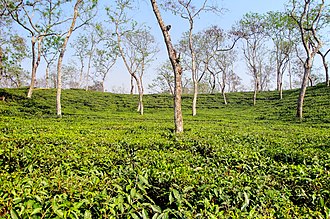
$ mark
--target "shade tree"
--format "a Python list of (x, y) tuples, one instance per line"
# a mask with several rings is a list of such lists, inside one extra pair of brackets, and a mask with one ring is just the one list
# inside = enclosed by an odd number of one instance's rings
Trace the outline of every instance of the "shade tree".
[(181, 99), (182, 91), (182, 67), (180, 62), (180, 58), (175, 49), (172, 42), (170, 33), (170, 29), (168, 25), (166, 25), (163, 19), (159, 9), (158, 2), (155, 0), (150, 0), (152, 8), (159, 26), (162, 33), (167, 50), (169, 59), (171, 63), (174, 75), (174, 117), (175, 133), (181, 133), (183, 132), (183, 128), (182, 105), (182, 97)]
[(116, 63), (118, 56), (118, 52), (116, 51), (116, 47), (114, 47), (110, 45), (104, 49), (102, 49), (96, 48), (96, 51), (93, 60), (95, 68), (95, 76), (97, 77), (101, 77), (101, 83), (102, 91), (105, 92), (105, 81), (107, 76), (110, 71), (114, 66)]
[[(206, 12), (209, 13), (221, 13), (221, 8), (219, 8), (215, 1), (208, 0), (204, 0), (199, 2), (194, 2), (191, 0), (165, 0), (165, 8), (171, 11), (175, 14), (177, 14), (188, 22), (187, 43), (190, 55), (190, 69), (192, 77), (193, 88), (194, 92), (193, 91), (192, 110), (192, 114), (194, 117), (197, 113), (197, 103), (198, 89), (198, 85), (202, 78), (199, 73), (196, 53), (194, 46), (195, 43), (193, 35), (195, 24), (196, 19), (198, 19), (201, 14)], [(204, 75), (202, 72), (202, 76)]]
[(143, 27), (141, 27), (137, 30), (128, 32), (124, 35), (123, 42), (123, 46), (124, 54), (126, 62), (129, 66), (128, 70), (137, 85), (139, 97), (138, 106), (138, 111), (142, 116), (144, 112), (143, 97), (144, 93), (143, 78), (146, 69), (153, 60), (154, 56), (157, 54), (158, 50), (154, 37), (150, 33), (150, 29)]
[(105, 36), (104, 37), (105, 32), (103, 27), (101, 23), (92, 21), (85, 25), (82, 30), (79, 34), (70, 45), (74, 51), (74, 55), (79, 61), (79, 88), (83, 88), (87, 91), (89, 87), (90, 80), (92, 79), (91, 71), (92, 71), (94, 61), (94, 57), (96, 53), (97, 48), (100, 48), (99, 45)]
[(118, 49), (117, 42), (110, 29), (105, 28), (102, 24), (98, 24), (96, 27), (100, 39), (96, 48), (95, 53), (95, 54), (92, 59), (93, 61), (93, 65), (95, 69), (95, 73), (94, 74), (96, 78), (102, 78), (99, 82), (101, 88), (100, 90), (104, 92), (105, 92), (105, 81), (107, 76), (116, 63), (119, 55), (119, 51)]
[[(174, 95), (175, 85), (174, 87), (175, 82), (174, 78), (173, 71), (170, 61), (166, 61), (160, 66), (155, 70), (156, 74), (156, 78), (153, 79), (151, 84), (148, 85), (148, 88), (157, 93), (163, 93)], [(191, 93), (191, 81), (190, 77), (186, 74), (183, 73), (182, 76), (181, 87), (182, 85), (182, 94), (186, 94)]]
[(265, 42), (267, 41), (266, 37), (267, 35), (264, 28), (264, 20), (260, 14), (254, 13), (249, 13), (244, 15), (242, 19), (239, 22), (236, 28), (237, 32), (241, 33), (243, 37), (242, 38), (244, 42), (243, 53), (249, 73), (252, 77), (254, 90), (253, 101), (253, 105), (257, 104), (256, 103), (257, 94), (261, 89), (261, 84), (263, 75), (262, 74), (264, 59), (266, 51)]
[(114, 25), (114, 34), (116, 37), (117, 44), (119, 52), (119, 54), (123, 62), (125, 67), (128, 71), (128, 72), (131, 76), (131, 86), (130, 93), (133, 94), (134, 90), (134, 79), (131, 73), (130, 72), (130, 67), (128, 63), (124, 53), (124, 49), (122, 47), (122, 39), (124, 34), (126, 33), (134, 30), (137, 23), (132, 19), (128, 16), (127, 11), (131, 10), (133, 7), (133, 2), (128, 0), (116, 0), (113, 5), (111, 5), (107, 7), (106, 8), (107, 15), (109, 19), (108, 22)]
[(35, 84), (37, 70), (41, 60), (42, 48), (42, 42), (46, 36), (54, 35), (54, 28), (59, 25), (66, 21), (62, 19), (62, 5), (65, 2), (61, 0), (54, 1), (50, 0), (41, 1), (37, 0), (23, 1), (1, 0), (1, 4), (6, 8), (8, 14), (14, 22), (27, 32), (31, 41), (31, 80), (29, 89), (27, 95), (28, 98), (31, 98)]
[(50, 69), (51, 67), (55, 62), (58, 57), (59, 49), (60, 49), (61, 41), (63, 40), (60, 36), (52, 35), (45, 38), (42, 43), (42, 52), (41, 54), (46, 64), (45, 77), (45, 87), (48, 88), (49, 88), (50, 76)]
[(26, 40), (13, 31), (13, 23), (5, 12), (6, 11), (2, 11), (3, 15), (0, 18), (0, 26), (1, 24), (0, 32), (0, 85), (3, 87), (19, 87), (26, 84), (28, 77), (26, 73), (23, 69), (21, 65), (22, 61), (27, 57)]
[(151, 84), (147, 85), (149, 86), (147, 87), (155, 92), (164, 93), (168, 93), (172, 95), (174, 95), (174, 78), (171, 65), (169, 61), (167, 61), (164, 63), (159, 67), (155, 70), (156, 74), (156, 78), (153, 79)]
[(227, 104), (226, 91), (227, 85), (230, 84), (236, 84), (230, 80), (235, 79), (233, 68), (234, 63), (236, 60), (236, 53), (233, 49), (232, 51), (218, 53), (213, 57), (212, 61), (213, 65), (209, 65), (208, 70), (211, 72), (216, 72), (216, 69), (218, 69), (218, 74), (216, 75), (218, 86), (219, 84), (221, 94), (222, 94), (224, 101), (225, 104)]
[(328, 50), (324, 52), (320, 49), (318, 52), (319, 55), (321, 56), (324, 69), (325, 73), (325, 80), (326, 86), (328, 86), (329, 88), (330, 84), (329, 73), (329, 68), (328, 63), (326, 59), (327, 55), (330, 53), (330, 49), (328, 49)]
[[(204, 57), (204, 61), (205, 68), (207, 72), (210, 76), (211, 91), (213, 92), (217, 83), (220, 89), (221, 94), (223, 95), (224, 103), (227, 104), (226, 91), (226, 85), (231, 82), (229, 80), (234, 78), (233, 66), (236, 60), (236, 51), (234, 50), (234, 46), (239, 38), (239, 36), (230, 32), (227, 33), (217, 26), (212, 26), (204, 30), (203, 33), (204, 37), (203, 42), (205, 42), (204, 49), (205, 53)], [(230, 43), (233, 45), (228, 45), (231, 40), (235, 43)], [(233, 77), (228, 77), (231, 75)]]
[(70, 43), (70, 47), (72, 47), (74, 52), (73, 55), (73, 56), (77, 58), (78, 62), (79, 70), (78, 68), (79, 73), (79, 77), (78, 75), (79, 81), (79, 88), (82, 88), (84, 85), (87, 86), (85, 81), (86, 77), (85, 70), (86, 61), (86, 57), (88, 52), (88, 47), (85, 46), (88, 45), (88, 38), (86, 34), (81, 34), (81, 33)]
[(325, 0), (307, 0), (301, 1), (291, 0), (287, 9), (288, 15), (294, 20), (296, 27), (299, 31), (300, 38), (300, 42), (305, 52), (306, 58), (304, 61), (304, 72), (300, 90), (299, 98), (298, 99), (296, 116), (301, 119), (303, 118), (303, 105), (307, 87), (311, 74), (313, 63), (315, 57), (322, 47), (323, 43), (321, 36), (321, 31), (328, 22), (327, 13), (329, 6), (325, 2)]
[[(177, 46), (180, 56), (180, 60), (182, 64), (183, 70), (186, 73), (190, 73), (191, 77), (194, 76), (194, 79), (191, 79), (191, 86), (192, 90), (193, 98), (196, 98), (194, 103), (193, 100), (193, 115), (196, 115), (197, 111), (194, 109), (197, 105), (197, 96), (199, 92), (199, 86), (204, 78), (206, 74), (207, 70), (207, 63), (210, 58), (209, 51), (210, 51), (207, 47), (208, 40), (201, 30), (200, 32), (196, 33), (191, 36), (189, 32), (185, 32)], [(193, 44), (192, 47), (194, 54), (192, 55), (190, 47), (190, 37), (192, 37)], [(191, 74), (192, 71), (195, 74)], [(194, 64), (191, 63), (194, 62)]]
[[(107, 14), (114, 26), (117, 44), (118, 51), (121, 58), (127, 70), (131, 77), (131, 85), (133, 85), (133, 80), (136, 84), (138, 89), (139, 98), (138, 105), (138, 111), (142, 116), (144, 113), (143, 97), (144, 93), (143, 80), (143, 76), (145, 72), (146, 67), (152, 62), (154, 56), (158, 51), (154, 38), (151, 34), (149, 28), (143, 25), (137, 26), (137, 22), (132, 19), (128, 17), (127, 12), (132, 6), (132, 2), (127, 0), (117, 0), (116, 3), (115, 10), (107, 9)], [(131, 86), (131, 94), (132, 92), (133, 86)]]
[(214, 93), (215, 91), (216, 86), (217, 82), (217, 76), (220, 72), (218, 68), (215, 68), (215, 70), (211, 70), (214, 65), (214, 61), (216, 60), (215, 56), (217, 56), (218, 51), (223, 44), (223, 43), (225, 39), (225, 35), (224, 31), (220, 28), (218, 26), (214, 25), (202, 31), (203, 39), (205, 45), (204, 46), (201, 51), (203, 51), (204, 55), (203, 63), (208, 74), (209, 82), (211, 88), (211, 92)]
[(73, 60), (70, 60), (68, 64), (64, 64), (62, 67), (62, 87), (68, 89), (75, 88), (79, 88), (79, 72), (77, 67), (77, 63)]
[(242, 80), (236, 72), (235, 71), (233, 67), (229, 72), (227, 84), (228, 90), (228, 92), (236, 92), (244, 90), (244, 86), (242, 84)]
[[(63, 36), (63, 40), (60, 46), (60, 50), (57, 65), (57, 85), (56, 104), (56, 108), (57, 116), (60, 117), (62, 116), (61, 105), (62, 77), (62, 68), (63, 60), (67, 45), (70, 38), (73, 32), (79, 28), (89, 23), (95, 15), (94, 11), (97, 5), (97, 0), (94, 0), (85, 2), (82, 0), (76, 0), (73, 10), (73, 15), (69, 15), (66, 19), (68, 22), (68, 26), (61, 31), (65, 34), (58, 34)], [(78, 18), (82, 18), (77, 21)]]
[(274, 48), (272, 52), (272, 57), (274, 61), (276, 68), (276, 89), (279, 93), (279, 98), (282, 99), (283, 97), (283, 76), (287, 69), (288, 69), (291, 55), (294, 53), (294, 46), (296, 43), (294, 37), (294, 25), (292, 19), (288, 15), (283, 12), (275, 12), (271, 11), (263, 15), (265, 23), (264, 24), (265, 30), (270, 38), (271, 38), (274, 45)]

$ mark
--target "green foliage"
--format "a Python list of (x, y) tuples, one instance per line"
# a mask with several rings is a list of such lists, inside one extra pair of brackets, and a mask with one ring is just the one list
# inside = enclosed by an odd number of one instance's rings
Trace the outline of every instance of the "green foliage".
[(305, 117), (303, 121), (293, 119), (298, 90), (284, 92), (284, 100), (277, 100), (277, 92), (260, 93), (256, 106), (252, 106), (252, 93), (228, 93), (228, 105), (224, 105), (220, 94), (199, 96), (199, 114), (195, 117), (190, 116), (191, 96), (183, 96), (183, 106), (185, 118), (185, 134), (173, 135), (172, 100), (171, 95), (146, 95), (146, 114), (142, 117), (135, 112), (136, 100), (135, 96), (76, 90), (63, 90), (63, 119), (55, 118), (55, 90), (36, 90), (32, 99), (25, 99), (26, 89), (1, 89), (0, 94), (7, 97), (5, 102), (0, 102), (0, 195), (0, 217), (5, 218), (328, 218), (330, 214), (330, 135), (329, 89), (321, 85), (308, 89), (305, 104)]

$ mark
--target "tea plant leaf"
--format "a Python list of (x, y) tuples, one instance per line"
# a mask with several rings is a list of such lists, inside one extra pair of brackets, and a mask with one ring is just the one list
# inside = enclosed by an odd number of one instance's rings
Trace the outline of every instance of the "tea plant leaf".
[(31, 215), (37, 214), (41, 212), (42, 208), (36, 208), (32, 211)]
[(171, 205), (174, 201), (174, 199), (172, 195), (172, 192), (170, 192), (169, 195), (169, 201)]
[(11, 218), (14, 219), (20, 219), (20, 217), (19, 217), (17, 212), (15, 211), (17, 210), (11, 209), (10, 212)]
[(162, 211), (160, 207), (155, 205), (151, 205), (150, 207), (151, 207), (153, 211), (158, 213), (162, 213)]
[(145, 185), (149, 186), (148, 180), (143, 176), (141, 175), (137, 176), (139, 177), (140, 181), (144, 183)]
[(90, 211), (88, 210), (86, 210), (84, 214), (84, 219), (91, 219), (92, 217), (92, 215)]
[(136, 214), (133, 212), (129, 214), (133, 217), (132, 218), (136, 219), (140, 219), (140, 217)]
[(148, 213), (146, 210), (147, 209), (142, 209), (142, 218), (144, 219), (148, 219), (149, 218)]
[(249, 205), (250, 201), (250, 200), (246, 192), (244, 190), (244, 194), (243, 192), (244, 196), (244, 200), (245, 199), (243, 206), (241, 207), (241, 211), (245, 210)]
[(181, 197), (179, 192), (175, 189), (173, 189), (172, 192), (174, 196), (176, 199), (177, 200), (181, 200)]

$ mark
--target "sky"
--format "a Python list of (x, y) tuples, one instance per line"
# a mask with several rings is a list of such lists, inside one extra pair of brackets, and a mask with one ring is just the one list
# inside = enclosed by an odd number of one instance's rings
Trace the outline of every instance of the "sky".
[[(245, 13), (251, 12), (264, 13), (270, 11), (284, 10), (284, 4), (288, 1), (284, 0), (269, 1), (261, 0), (219, 0), (218, 3), (220, 7), (225, 9), (225, 13), (218, 15), (208, 13), (201, 14), (198, 20), (197, 19), (194, 33), (213, 25), (218, 25), (225, 30), (229, 30), (236, 22), (240, 20)], [(149, 1), (142, 1), (139, 6), (139, 10), (134, 11), (131, 16), (138, 21), (142, 22), (151, 27), (151, 30), (157, 41), (161, 52), (157, 56), (157, 60), (147, 69), (144, 79), (144, 84), (147, 92), (151, 92), (147, 88), (147, 84), (150, 83), (155, 76), (156, 68), (158, 67), (168, 59), (165, 44), (159, 27)], [(110, 91), (119, 88), (123, 88), (127, 93), (129, 89), (130, 77), (128, 73), (123, 67), (120, 60), (117, 66), (110, 74), (107, 81), (108, 89)], [(171, 24), (171, 36), (174, 43), (178, 42), (183, 32), (188, 30), (188, 22), (168, 12), (161, 11), (163, 19), (166, 24)], [(243, 78), (243, 83), (249, 83), (249, 78), (244, 72), (245, 65), (244, 62), (240, 62), (236, 68), (240, 69), (240, 77)], [(197, 2), (201, 2), (201, 0), (194, 0)]]
[[(217, 15), (210, 13), (202, 13), (201, 15), (196, 21), (194, 32), (197, 32), (213, 25), (217, 25), (225, 30), (229, 30), (236, 22), (240, 20), (245, 13), (251, 12), (264, 13), (270, 11), (284, 10), (284, 5), (288, 0), (278, 0), (274, 1), (266, 0), (214, 0), (221, 8), (225, 9), (223, 14)], [(155, 62), (147, 69), (143, 80), (146, 93), (151, 92), (146, 86), (156, 77), (156, 69), (163, 63), (168, 60), (167, 53), (163, 37), (154, 14), (149, 0), (136, 1), (139, 2), (135, 10), (130, 12), (130, 17), (138, 22), (151, 27), (151, 32), (157, 40), (160, 51), (157, 55)], [(107, 76), (106, 85), (106, 90), (111, 92), (114, 91), (129, 92), (130, 82), (130, 76), (123, 64), (121, 59), (119, 58), (116, 65)], [(174, 44), (178, 42), (183, 33), (188, 30), (188, 24), (186, 20), (172, 14), (172, 13), (161, 10), (163, 19), (166, 24), (172, 24), (171, 32), (172, 41)], [(238, 69), (239, 76), (243, 79), (243, 83), (249, 83), (249, 79), (244, 69), (245, 65), (242, 60), (234, 67)], [(104, 5), (114, 1), (104, 0), (99, 0), (101, 14), (105, 14), (105, 9)], [(72, 49), (68, 48), (64, 58), (66, 63), (72, 61)], [(42, 62), (38, 70), (38, 78), (43, 77), (43, 72), (45, 72), (45, 66)], [(29, 59), (24, 63), (24, 68), (30, 71), (31, 68)], [(78, 32), (74, 32), (69, 43), (73, 41)], [(107, 16), (99, 16), (99, 19), (104, 20), (108, 19)], [(202, 2), (202, 0), (192, 0), (197, 4)]]

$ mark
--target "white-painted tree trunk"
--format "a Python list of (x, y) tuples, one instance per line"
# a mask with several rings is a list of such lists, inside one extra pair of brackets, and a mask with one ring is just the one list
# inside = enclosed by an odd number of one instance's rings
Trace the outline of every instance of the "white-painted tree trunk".
[(73, 16), (71, 25), (62, 45), (62, 47), (59, 56), (57, 67), (57, 86), (56, 105), (57, 117), (62, 117), (61, 105), (61, 101), (62, 81), (62, 64), (64, 55), (68, 41), (73, 31), (77, 17), (78, 17), (78, 9), (80, 5), (83, 1), (81, 0), (77, 0), (74, 7), (74, 16)]

